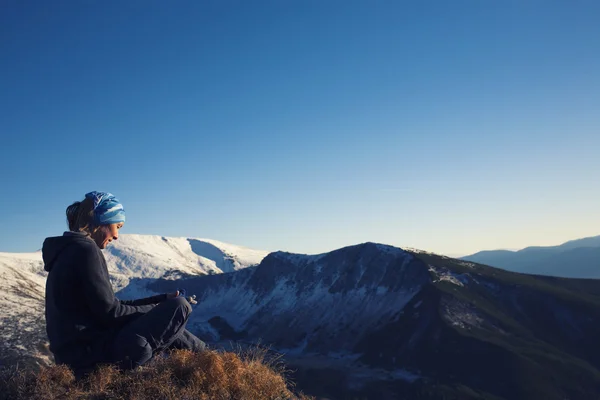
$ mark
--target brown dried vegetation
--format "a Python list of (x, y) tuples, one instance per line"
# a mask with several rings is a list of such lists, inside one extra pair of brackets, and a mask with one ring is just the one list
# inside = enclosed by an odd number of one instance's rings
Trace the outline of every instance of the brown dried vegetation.
[(285, 380), (285, 369), (275, 361), (267, 361), (265, 350), (255, 350), (239, 354), (211, 351), (196, 353), (183, 350), (175, 350), (167, 357), (158, 357), (147, 365), (131, 372), (121, 372), (114, 367), (109, 365), (99, 367), (97, 371), (80, 381), (76, 381), (71, 370), (64, 366), (55, 366), (43, 368), (38, 372), (22, 371), (15, 368), (4, 371), (0, 377), (0, 399), (42, 399), (46, 400), (63, 399), (130, 399), (134, 400), (157, 399), (244, 400), (265, 399), (309, 399), (304, 395), (296, 395), (290, 390), (291, 384)]

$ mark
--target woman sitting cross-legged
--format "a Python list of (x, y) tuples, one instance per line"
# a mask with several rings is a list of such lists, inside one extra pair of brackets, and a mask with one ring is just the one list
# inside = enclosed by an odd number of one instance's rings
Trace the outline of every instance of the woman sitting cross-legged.
[(125, 222), (125, 214), (122, 204), (110, 193), (92, 192), (86, 195), (83, 201), (73, 203), (66, 211), (69, 228), (62, 236), (46, 238), (42, 248), (45, 271), (49, 271), (46, 286), (46, 327), (51, 350), (58, 364), (65, 364), (72, 368), (78, 378), (93, 370), (98, 364), (109, 363), (116, 364), (123, 369), (132, 369), (145, 363), (162, 350), (174, 348), (202, 351), (207, 347), (202, 341), (185, 329), (186, 324), (192, 309), (188, 301), (177, 292), (136, 300), (117, 300), (110, 282), (106, 261), (101, 251), (112, 241), (118, 239), (118, 232)]

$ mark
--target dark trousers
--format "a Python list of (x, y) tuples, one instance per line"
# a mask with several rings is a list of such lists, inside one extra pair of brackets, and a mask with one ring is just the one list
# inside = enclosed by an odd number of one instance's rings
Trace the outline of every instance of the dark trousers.
[(129, 323), (118, 332), (110, 346), (110, 350), (112, 362), (117, 364), (121, 369), (132, 369), (145, 363), (162, 351), (168, 349), (186, 349), (198, 352), (206, 349), (206, 344), (184, 328), (192, 310), (189, 302), (180, 296), (160, 303), (147, 313)]

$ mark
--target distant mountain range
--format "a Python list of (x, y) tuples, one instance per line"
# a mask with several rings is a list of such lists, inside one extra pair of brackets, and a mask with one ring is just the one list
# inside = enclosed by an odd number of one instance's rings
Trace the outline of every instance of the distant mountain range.
[(533, 274), (578, 278), (600, 278), (600, 236), (586, 238), (570, 241), (558, 246), (544, 247), (530, 247), (517, 251), (501, 250), (483, 251), (461, 258), (465, 260), (475, 262), (512, 271)]

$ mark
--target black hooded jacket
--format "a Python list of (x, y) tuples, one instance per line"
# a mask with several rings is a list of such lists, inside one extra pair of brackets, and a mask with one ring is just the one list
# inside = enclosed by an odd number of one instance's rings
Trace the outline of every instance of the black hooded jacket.
[(92, 239), (82, 233), (65, 232), (63, 236), (46, 238), (42, 250), (45, 270), (49, 272), (46, 284), (46, 327), (51, 349), (57, 362), (67, 364), (74, 369), (90, 367), (101, 362), (108, 362), (106, 345), (120, 328), (129, 322), (152, 309), (153, 305), (167, 299), (165, 294), (139, 300), (121, 301), (116, 298), (110, 282), (106, 261), (101, 251)]

